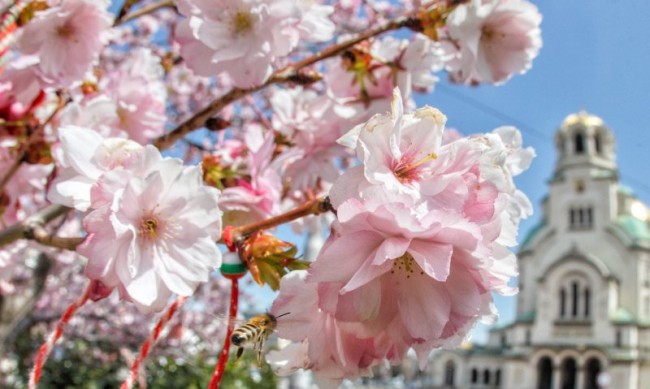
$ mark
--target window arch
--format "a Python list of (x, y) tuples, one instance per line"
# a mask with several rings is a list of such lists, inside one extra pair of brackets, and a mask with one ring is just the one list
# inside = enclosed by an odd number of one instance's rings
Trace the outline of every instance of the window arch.
[(455, 383), (456, 365), (453, 360), (450, 360), (446, 362), (445, 367), (445, 385), (449, 387), (454, 387)]
[(577, 364), (574, 358), (568, 357), (562, 362), (561, 367), (561, 383), (560, 388), (563, 389), (576, 389)]
[(578, 154), (584, 154), (586, 150), (585, 137), (585, 135), (581, 132), (577, 132), (574, 137), (574, 141), (575, 153)]
[(602, 136), (600, 132), (597, 132), (594, 137), (594, 142), (595, 150), (597, 154), (602, 154), (603, 150), (602, 149)]
[(537, 370), (538, 380), (537, 389), (552, 389), (553, 385), (553, 363), (550, 357), (544, 357), (539, 360)]
[(476, 384), (474, 383), (478, 383), (478, 369), (476, 368), (472, 368), (471, 373), (471, 383)]
[(490, 370), (486, 368), (483, 373), (483, 382), (486, 386), (487, 385), (490, 383), (491, 378), (491, 374)]
[(598, 384), (598, 377), (602, 371), (602, 367), (600, 361), (596, 358), (590, 358), (585, 365), (585, 389), (599, 389), (600, 387)]

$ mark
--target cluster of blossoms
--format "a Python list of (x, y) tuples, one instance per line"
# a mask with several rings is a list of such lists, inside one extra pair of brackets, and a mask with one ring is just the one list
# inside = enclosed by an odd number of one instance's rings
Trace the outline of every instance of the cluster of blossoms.
[[(75, 214), (47, 230), (54, 235), (83, 236), (83, 242), (67, 254), (23, 240), (8, 243), (0, 253), (0, 294), (20, 293), (19, 279), (29, 278), (24, 258), (43, 252), (56, 259), (61, 277), (79, 279), (78, 264), (84, 262), (83, 276), (93, 280), (95, 301), (109, 295), (132, 302), (140, 313), (160, 312), (174, 296), (195, 296), (206, 307), (221, 295), (195, 292), (202, 282), (206, 290), (224, 290), (211, 273), (221, 265), (222, 228), (264, 221), (315, 198), (328, 195), (336, 214), (331, 235), (308, 271), (293, 271), (281, 280), (280, 293), (271, 310), (277, 314), (292, 312), (280, 321), (277, 334), (295, 343), (270, 357), (286, 372), (309, 367), (324, 386), (368, 374), (371, 367), (384, 360), (399, 363), (411, 347), (423, 362), (432, 348), (458, 345), (477, 320), (493, 317), (490, 292), (514, 293), (509, 281), (517, 272), (512, 252), (519, 221), (532, 212), (528, 201), (511, 180), (528, 167), (534, 152), (524, 148), (518, 131), (508, 126), (480, 136), (462, 137), (444, 131), (446, 117), (430, 107), (414, 110), (416, 93), (430, 93), (444, 70), (454, 83), (502, 83), (514, 74), (526, 72), (541, 46), (539, 12), (527, 0), (485, 0), (434, 2), (423, 8), (420, 1), (375, 3), (355, 0), (340, 2), (283, 0), (179, 0), (176, 5), (126, 22), (107, 11), (108, 1), (54, 0), (25, 3), (6, 66), (0, 73), (0, 177), (0, 220), (2, 229), (21, 223), (50, 203), (73, 207)], [(174, 129), (205, 128), (177, 142), (169, 157), (161, 154), (170, 123), (188, 119)], [(259, 236), (275, 259), (294, 249), (268, 234)], [(385, 25), (410, 29), (414, 35), (379, 35)], [(43, 296), (36, 306), (42, 311), (57, 304)], [(347, 40), (367, 32), (377, 31), (354, 45)], [(308, 228), (333, 219), (312, 218), (305, 223)], [(188, 308), (184, 313), (187, 324), (200, 315)]]
[(85, 128), (69, 125), (58, 129), (62, 147), (56, 161), (60, 168), (59, 175), (52, 183), (49, 198), (52, 202), (73, 207), (81, 211), (93, 210), (82, 219), (88, 236), (77, 251), (89, 259), (85, 272), (89, 278), (99, 281), (109, 289), (118, 287), (121, 293), (144, 310), (160, 310), (166, 305), (173, 292), (183, 297), (192, 295), (198, 283), (207, 281), (209, 274), (220, 265), (221, 254), (214, 242), (221, 237), (221, 213), (218, 207), (219, 192), (214, 188), (204, 185), (200, 168), (195, 166), (185, 167), (180, 159), (162, 157), (158, 149), (150, 145), (144, 146), (124, 138), (105, 138), (98, 133)]
[(479, 318), (488, 319), (494, 314), (490, 292), (506, 294), (515, 291), (507, 283), (516, 273), (515, 257), (507, 248), (516, 244), (515, 235), (520, 219), (529, 215), (533, 209), (525, 196), (513, 186), (512, 176), (526, 169), (534, 156), (532, 149), (522, 149), (519, 131), (505, 126), (485, 135), (444, 141), (445, 115), (430, 107), (418, 109), (412, 114), (403, 114), (401, 96), (395, 91), (391, 115), (376, 115), (341, 138), (340, 142), (354, 147), (362, 164), (347, 171), (331, 186), (330, 197), (338, 213), (332, 233), (310, 269), (304, 273), (295, 272), (282, 283), (280, 294), (273, 306), (273, 313), (292, 312), (278, 327), (279, 336), (298, 343), (269, 357), (285, 369), (312, 368), (324, 384), (339, 384), (342, 379), (368, 375), (371, 367), (386, 359), (399, 364), (409, 348), (413, 348), (424, 365), (432, 348), (457, 346)]

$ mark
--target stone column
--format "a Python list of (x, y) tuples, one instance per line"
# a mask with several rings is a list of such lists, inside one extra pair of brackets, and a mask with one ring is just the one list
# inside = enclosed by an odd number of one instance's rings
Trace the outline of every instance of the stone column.
[(585, 371), (584, 366), (578, 366), (576, 374), (577, 374), (576, 387), (575, 389), (583, 389), (585, 384)]
[(560, 389), (561, 381), (560, 383), (561, 377), (561, 364), (560, 366), (559, 364), (554, 366), (553, 373), (552, 385), (553, 389)]

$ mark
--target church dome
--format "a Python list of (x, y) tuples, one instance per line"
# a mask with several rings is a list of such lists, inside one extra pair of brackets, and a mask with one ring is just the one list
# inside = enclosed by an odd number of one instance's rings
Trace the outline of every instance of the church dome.
[(561, 128), (565, 128), (572, 127), (578, 125), (585, 127), (593, 127), (604, 126), (604, 121), (599, 117), (595, 115), (589, 113), (584, 110), (580, 110), (578, 113), (574, 113), (567, 116), (562, 123)]

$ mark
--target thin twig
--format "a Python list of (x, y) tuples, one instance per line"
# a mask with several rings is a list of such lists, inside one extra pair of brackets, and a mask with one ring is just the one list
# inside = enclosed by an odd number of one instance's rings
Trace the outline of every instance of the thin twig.
[(231, 233), (231, 241), (236, 242), (250, 235), (255, 232), (275, 227), (309, 215), (315, 215), (334, 210), (328, 197), (322, 197), (307, 202), (301, 206), (284, 213), (259, 222), (249, 224), (234, 228)]
[[(71, 210), (70, 208), (60, 205), (51, 205), (39, 211), (21, 222), (17, 223), (2, 231), (0, 231), (0, 247), (13, 242), (19, 239), (32, 237), (32, 239), (36, 239), (33, 231), (36, 226), (44, 226), (51, 221)], [(48, 241), (41, 234), (37, 234), (45, 241)], [(58, 240), (52, 238), (53, 241)], [(66, 238), (58, 238), (62, 240)]]
[(117, 26), (144, 15), (155, 11), (161, 8), (170, 7), (174, 7), (174, 0), (162, 0), (155, 3), (148, 4), (130, 13), (116, 19), (113, 26)]
[(10, 167), (0, 181), (0, 193), (2, 193), (3, 192), (6, 185), (16, 172), (20, 166), (23, 160), (23, 152), (19, 157), (15, 159)]
[(203, 126), (206, 120), (215, 115), (226, 106), (239, 99), (245, 96), (263, 89), (273, 84), (280, 83), (289, 82), (299, 74), (299, 71), (320, 61), (337, 55), (343, 52), (349, 48), (365, 40), (388, 31), (396, 30), (409, 25), (412, 20), (410, 17), (400, 17), (385, 24), (379, 27), (368, 31), (350, 40), (329, 47), (320, 52), (315, 54), (277, 71), (263, 84), (249, 88), (233, 88), (220, 97), (214, 100), (207, 106), (169, 132), (154, 140), (153, 145), (160, 149), (166, 149), (190, 132)]
[(22, 162), (24, 162), (27, 157), (27, 150), (31, 147), (31, 143), (35, 140), (44, 129), (54, 118), (59, 111), (68, 103), (68, 99), (63, 98), (59, 94), (59, 100), (56, 107), (46, 119), (43, 123), (39, 124), (29, 136), (8, 171), (0, 180), (0, 194), (2, 192), (9, 181), (18, 170)]

